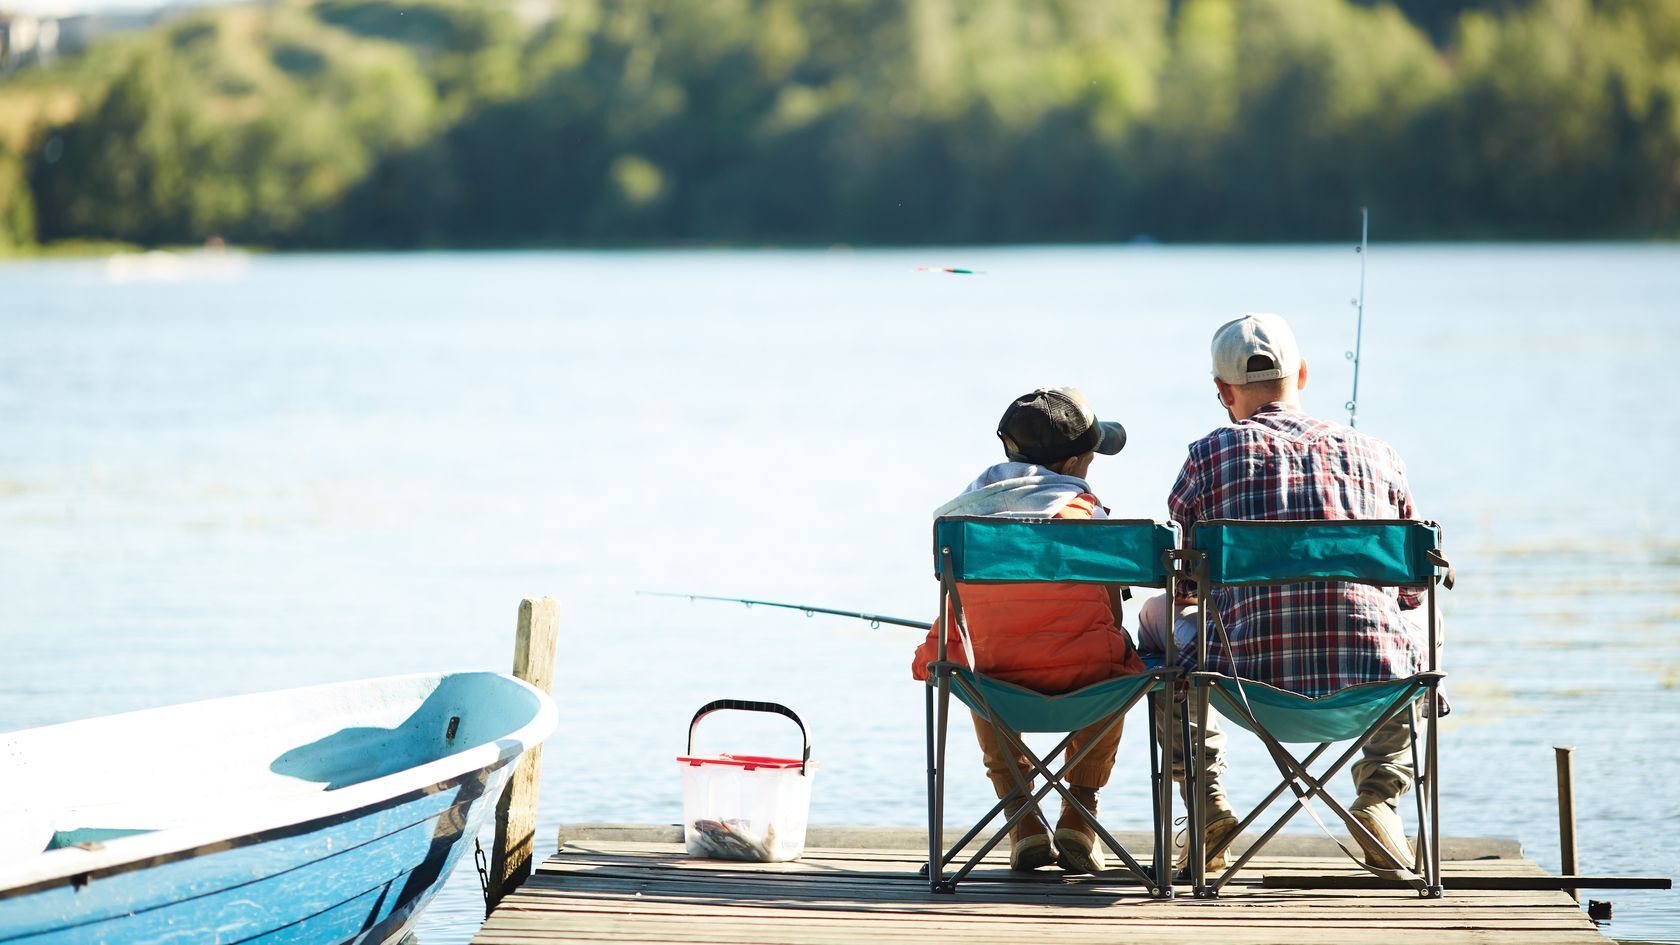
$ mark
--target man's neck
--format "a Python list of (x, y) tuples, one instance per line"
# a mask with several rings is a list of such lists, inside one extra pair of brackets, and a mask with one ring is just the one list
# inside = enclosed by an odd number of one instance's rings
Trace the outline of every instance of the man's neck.
[(1300, 403), (1298, 397), (1286, 396), (1250, 404), (1240, 404), (1237, 406), (1247, 409), (1232, 410), (1233, 420), (1239, 421), (1248, 419), (1265, 408), (1274, 405), (1280, 405), (1286, 408), (1300, 411)]

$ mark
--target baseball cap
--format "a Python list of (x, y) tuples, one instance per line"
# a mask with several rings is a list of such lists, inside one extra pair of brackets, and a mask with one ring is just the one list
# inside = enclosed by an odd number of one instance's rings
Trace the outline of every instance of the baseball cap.
[[(1234, 385), (1292, 377), (1298, 372), (1301, 360), (1298, 347), (1292, 331), (1282, 317), (1271, 313), (1248, 313), (1221, 326), (1212, 337), (1213, 374), (1221, 380)], [(1249, 371), (1250, 359), (1257, 356), (1270, 359), (1272, 368)]]
[(1111, 455), (1119, 452), (1126, 443), (1126, 433), (1120, 422), (1098, 421), (1085, 396), (1075, 388), (1040, 388), (1013, 401), (999, 422), (997, 432), (1010, 461), (1052, 464), (1087, 451)]

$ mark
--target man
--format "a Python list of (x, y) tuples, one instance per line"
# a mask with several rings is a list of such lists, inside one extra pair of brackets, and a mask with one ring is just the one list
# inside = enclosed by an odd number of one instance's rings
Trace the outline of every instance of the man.
[[(1142, 672), (1144, 667), (1120, 621), (1119, 589), (1081, 584), (963, 584), (959, 586), (973, 649), (974, 671), (1048, 694), (1069, 692), (1102, 680)], [(987, 468), (958, 496), (935, 511), (935, 517), (954, 515), (1078, 519), (1107, 517), (1084, 479), (1096, 453), (1115, 454), (1125, 445), (1125, 431), (1119, 423), (1098, 421), (1082, 393), (1072, 388), (1039, 389), (1013, 400), (997, 427), (1007, 461)], [(1021, 819), (1010, 834), (1010, 865), (1028, 871), (1055, 862), (1071, 872), (1099, 872), (1106, 865), (1094, 831), (1075, 809), (1064, 803), (1054, 836), (1036, 809)], [(1094, 815), (1098, 793), (1110, 776), (1121, 733), (1118, 723), (1103, 734), (1106, 718), (1076, 733), (1069, 754), (1100, 735), (1091, 752), (1066, 774), (1070, 792)], [(991, 725), (976, 713), (974, 720), (985, 766), (999, 798), (1009, 796), (1018, 776), (1029, 785), (1034, 777), (1028, 760), (999, 744)], [(937, 623), (913, 656), (913, 677), (925, 681), (927, 664), (937, 658)], [(954, 626), (947, 631), (947, 657), (964, 661), (964, 647)], [(1015, 797), (1006, 810), (1011, 817), (1024, 805), (1025, 798)]]
[[(1169, 498), (1169, 513), (1187, 533), (1197, 522), (1215, 519), (1413, 519), (1415, 514), (1403, 464), (1392, 446), (1342, 425), (1304, 414), (1299, 399), (1309, 374), (1288, 324), (1276, 314), (1249, 314), (1225, 324), (1214, 335), (1212, 347), (1215, 391), (1232, 422), (1193, 443)], [(1213, 597), (1232, 644), (1230, 651), (1210, 632), (1207, 668), (1316, 697), (1359, 683), (1411, 676), (1427, 666), (1427, 631), (1419, 613), (1421, 592), (1340, 582), (1319, 582), (1292, 586), (1218, 589)], [(1359, 838), (1371, 866), (1394, 870), (1412, 860), (1397, 809), (1398, 798), (1413, 785), (1408, 722), (1404, 715), (1378, 730), (1351, 771), (1360, 794), (1349, 810), (1379, 842)], [(1217, 778), (1222, 753), (1210, 742), (1206, 830), (1211, 848), (1236, 827)], [(1194, 662), (1194, 605), (1174, 601), (1173, 645), (1185, 666)], [(1157, 597), (1143, 608), (1140, 637), (1165, 649), (1168, 602)]]

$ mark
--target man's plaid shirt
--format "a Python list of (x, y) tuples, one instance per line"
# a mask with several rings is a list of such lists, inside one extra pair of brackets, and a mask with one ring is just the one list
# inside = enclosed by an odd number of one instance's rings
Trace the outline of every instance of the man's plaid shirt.
[[(1222, 518), (1246, 520), (1414, 518), (1414, 510), (1402, 461), (1390, 445), (1342, 425), (1309, 417), (1290, 405), (1276, 401), (1260, 408), (1250, 418), (1221, 428), (1194, 443), (1169, 498), (1169, 512), (1188, 535), (1195, 522)], [(1356, 684), (1409, 676), (1427, 667), (1427, 637), (1400, 612), (1420, 607), (1420, 591), (1335, 582), (1321, 582), (1287, 586), (1216, 589), (1213, 599), (1229, 632), (1233, 653), (1227, 654), (1209, 619), (1209, 670), (1250, 678), (1314, 697)], [(1194, 665), (1193, 647), (1179, 659), (1186, 666)]]

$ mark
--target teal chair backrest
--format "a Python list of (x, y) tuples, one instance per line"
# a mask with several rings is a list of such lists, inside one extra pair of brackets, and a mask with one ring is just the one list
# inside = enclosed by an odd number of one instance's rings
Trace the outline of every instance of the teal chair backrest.
[(1206, 554), (1206, 570), (1200, 574), (1211, 584), (1227, 586), (1283, 584), (1327, 580), (1346, 581), (1386, 586), (1428, 586), (1436, 573), (1440, 535), (1436, 523), (1406, 520), (1259, 521), (1212, 520), (1193, 526), (1190, 547)]
[[(937, 518), (934, 531), (937, 575), (968, 583), (1002, 583), (1037, 582), (1096, 583), (1165, 587), (1169, 578), (1165, 555), (1177, 547), (1177, 529), (1171, 525), (1145, 520), (1064, 519), (1025, 520), (967, 516)], [(946, 575), (944, 549), (949, 549), (950, 575)]]

